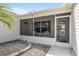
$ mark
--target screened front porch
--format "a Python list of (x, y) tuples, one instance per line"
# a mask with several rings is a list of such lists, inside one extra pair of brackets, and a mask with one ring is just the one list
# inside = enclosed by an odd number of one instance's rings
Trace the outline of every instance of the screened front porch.
[(55, 35), (55, 16), (43, 16), (45, 17), (40, 17), (32, 19), (27, 19), (21, 20), (20, 25), (21, 23), (21, 29), (20, 34), (23, 35), (37, 36), (40, 37), (53, 37), (54, 39)]
[(39, 37), (43, 38), (42, 37), (48, 38), (52, 38), (55, 40), (53, 41), (59, 42), (70, 43), (70, 42), (69, 38), (70, 40), (69, 34), (70, 36), (69, 32), (70, 28), (69, 30), (70, 22), (70, 14), (72, 13), (64, 13), (60, 14), (46, 16), (36, 17), (25, 19), (21, 19), (20, 22), (20, 35), (27, 36), (32, 36)]

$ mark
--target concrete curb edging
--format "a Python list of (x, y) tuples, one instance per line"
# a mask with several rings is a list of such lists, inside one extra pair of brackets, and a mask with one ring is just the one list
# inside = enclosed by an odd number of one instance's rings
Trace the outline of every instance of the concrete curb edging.
[(13, 53), (6, 56), (16, 56), (28, 50), (32, 47), (32, 44), (27, 42), (28, 46), (24, 49)]

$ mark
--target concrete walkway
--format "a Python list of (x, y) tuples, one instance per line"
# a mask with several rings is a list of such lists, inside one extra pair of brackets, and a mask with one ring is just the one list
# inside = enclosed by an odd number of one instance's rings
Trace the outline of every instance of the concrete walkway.
[(55, 47), (52, 47), (46, 55), (47, 56), (73, 56), (75, 54), (72, 54), (69, 48), (61, 47), (57, 46), (53, 46)]

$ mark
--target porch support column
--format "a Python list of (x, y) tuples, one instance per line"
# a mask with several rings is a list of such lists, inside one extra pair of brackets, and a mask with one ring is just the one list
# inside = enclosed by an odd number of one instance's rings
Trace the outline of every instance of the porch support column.
[(57, 33), (56, 29), (57, 31), (56, 26), (56, 13), (55, 16), (55, 43), (56, 41), (56, 37)]
[(33, 37), (35, 35), (34, 26), (34, 10), (32, 14), (33, 22)]
[(34, 16), (33, 19), (33, 37), (35, 35), (34, 30)]

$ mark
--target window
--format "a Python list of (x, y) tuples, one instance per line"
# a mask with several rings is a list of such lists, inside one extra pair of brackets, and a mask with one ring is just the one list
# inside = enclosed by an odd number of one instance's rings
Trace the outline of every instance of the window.
[(48, 31), (48, 22), (46, 21), (42, 21), (41, 24), (41, 32), (44, 33), (44, 32)]
[(48, 37), (49, 37), (50, 31), (50, 21), (42, 21), (38, 22), (35, 22), (35, 26), (34, 24), (35, 30), (35, 36)]
[(35, 22), (35, 30), (38, 34), (40, 31), (40, 22)]

